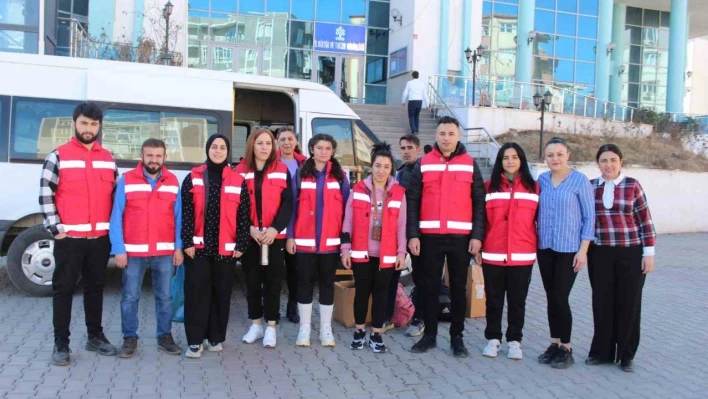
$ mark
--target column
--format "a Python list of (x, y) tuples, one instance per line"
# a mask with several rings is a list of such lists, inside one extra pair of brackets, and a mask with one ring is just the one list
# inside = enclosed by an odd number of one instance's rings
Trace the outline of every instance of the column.
[[(613, 0), (599, 0), (598, 25), (598, 30), (595, 71), (595, 97), (601, 101), (607, 101), (609, 97), (610, 63), (611, 56), (608, 52), (608, 46), (612, 39)], [(621, 48), (617, 45), (614, 52), (621, 53)]]
[(449, 38), (448, 40), (449, 22), (449, 0), (441, 0), (441, 8), (440, 31), (440, 40), (438, 50), (438, 58), (439, 62), (438, 67), (438, 74), (443, 75), (447, 75), (448, 69), (448, 46)]
[(666, 108), (667, 112), (679, 113), (683, 111), (683, 104), (685, 89), (685, 80), (688, 33), (687, 27), (688, 23), (688, 0), (671, 0), (671, 7), (669, 51), (668, 68), (668, 76), (667, 99)]
[(460, 54), (463, 54), (461, 58), (461, 69), (463, 77), (471, 77), (471, 72), (470, 67), (463, 52), (468, 48), (473, 49), (476, 47), (471, 42), (471, 31), (472, 9), (472, 0), (463, 0), (462, 15), (463, 20), (462, 27), (462, 37)]
[(609, 101), (617, 104), (621, 104), (622, 98), (622, 77), (620, 74), (620, 69), (623, 64), (623, 54), (625, 50), (624, 34), (626, 19), (626, 5), (619, 3), (614, 4), (612, 30), (612, 41), (616, 46), (612, 55), (612, 59), (610, 73), (610, 86)]
[(515, 64), (516, 81), (523, 83), (530, 83), (532, 75), (532, 56), (533, 42), (528, 44), (528, 33), (534, 30), (534, 18), (535, 0), (519, 0), (517, 39), (517, 46)]

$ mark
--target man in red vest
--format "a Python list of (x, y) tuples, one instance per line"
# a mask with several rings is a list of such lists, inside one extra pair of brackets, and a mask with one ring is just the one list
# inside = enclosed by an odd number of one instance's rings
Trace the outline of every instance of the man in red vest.
[(135, 169), (125, 173), (117, 184), (111, 220), (110, 236), (112, 249), (117, 267), (123, 269), (122, 282), (121, 314), (123, 342), (119, 357), (131, 359), (137, 350), (138, 338), (138, 307), (145, 270), (150, 267), (156, 307), (158, 349), (172, 355), (180, 355), (181, 349), (174, 342), (171, 332), (172, 309), (171, 286), (173, 268), (182, 264), (181, 216), (182, 212), (179, 180), (163, 165), (167, 158), (166, 145), (162, 140), (151, 138), (143, 142), (140, 154), (141, 161)]
[(467, 304), (466, 285), (471, 255), (478, 259), (485, 233), (485, 193), (484, 182), (476, 162), (467, 152), (465, 146), (460, 142), (461, 136), (459, 122), (453, 117), (444, 117), (439, 120), (435, 135), (436, 143), (432, 151), (421, 158), (420, 171), (412, 174), (407, 192), (407, 234), (411, 255), (420, 256), (420, 264), (423, 268), (426, 306), (424, 319), (425, 331), (423, 338), (412, 347), (412, 353), (423, 353), (436, 346), (442, 269), (447, 259), (450, 285), (452, 323), (450, 329), (452, 353), (456, 357), (468, 357), (468, 352), (463, 342), (464, 323)]
[(103, 291), (106, 278), (106, 268), (110, 253), (110, 241), (108, 236), (114, 186), (118, 173), (114, 159), (108, 150), (104, 149), (97, 140), (103, 117), (102, 109), (90, 102), (77, 105), (73, 113), (75, 136), (68, 142), (47, 155), (41, 176), (39, 201), (46, 228), (54, 237), (55, 270), (53, 276), (53, 320), (55, 344), (52, 359), (53, 364), (62, 366), (70, 363), (69, 343), (72, 300), (79, 277), (83, 279), (85, 317), (88, 335), (88, 341), (85, 347), (86, 351), (95, 351), (102, 355), (116, 355), (117, 351), (104, 335), (102, 325)]

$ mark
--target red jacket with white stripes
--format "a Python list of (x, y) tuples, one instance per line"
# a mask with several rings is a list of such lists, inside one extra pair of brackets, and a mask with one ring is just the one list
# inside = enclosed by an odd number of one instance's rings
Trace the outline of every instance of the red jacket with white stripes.
[[(293, 152), (293, 156), (296, 161), (297, 161), (298, 165), (298, 167), (301, 167), (308, 158), (305, 156), (296, 152)], [(277, 150), (277, 157), (278, 161), (281, 161), (281, 150)]]
[[(370, 193), (364, 181), (361, 181), (354, 186), (352, 193), (353, 197), (351, 204), (353, 211), (351, 241), (351, 261), (359, 263), (368, 262), (369, 233), (371, 229), (371, 223), (372, 201)], [(382, 219), (382, 229), (380, 249), (380, 268), (390, 268), (394, 267), (398, 251), (398, 221), (401, 204), (405, 191), (398, 183), (394, 183), (390, 190), (388, 190), (381, 215)]]
[(539, 196), (539, 186), (532, 192), (524, 187), (519, 176), (511, 185), (502, 173), (499, 192), (489, 193), (489, 181), (484, 185), (487, 190), (486, 199), (486, 236), (483, 243), (482, 258), (484, 263), (500, 266), (524, 266), (533, 265), (536, 259), (537, 241), (536, 218)]
[[(340, 237), (342, 228), (344, 207), (343, 198), (339, 181), (329, 173), (331, 169), (331, 161), (326, 166), (327, 173), (324, 190), (324, 205), (319, 252), (327, 252), (338, 251), (341, 243)], [(302, 177), (300, 185), (299, 192), (297, 218), (295, 225), (294, 237), (297, 251), (311, 253), (317, 252), (316, 243), (316, 221), (317, 185), (315, 177)]]
[[(240, 201), (241, 189), (244, 177), (227, 166), (223, 168), (220, 198), (219, 239), (219, 254), (226, 256), (231, 255), (235, 249), (237, 229), (237, 212)], [(207, 166), (203, 165), (192, 169), (191, 176), (193, 187), (191, 191), (193, 193), (195, 218), (193, 244), (198, 249), (204, 248), (204, 229), (206, 206), (206, 195), (204, 181), (204, 172)], [(188, 248), (188, 243), (183, 244)]]
[(69, 142), (57, 148), (59, 159), (59, 182), (55, 197), (57, 211), (65, 232), (68, 236), (77, 238), (90, 237), (99, 237), (107, 235), (110, 227), (110, 217), (112, 209), (112, 197), (115, 184), (115, 161), (112, 155), (96, 141), (90, 151), (73, 136)]
[(474, 159), (466, 153), (454, 157), (449, 161), (436, 149), (421, 158), (421, 170), (423, 183), (419, 226), (421, 234), (471, 234), (473, 217), (472, 187), (474, 170)]
[[(263, 225), (261, 226), (258, 220), (255, 193), (255, 181), (253, 171), (246, 167), (245, 163), (241, 163), (237, 166), (235, 171), (245, 178), (252, 206), (250, 214), (253, 226), (266, 228), (270, 227), (280, 208), (282, 191), (287, 188), (287, 181), (288, 169), (286, 165), (279, 161), (275, 161), (269, 166), (268, 170), (264, 172), (261, 190), (261, 205), (262, 221)], [(287, 228), (277, 234), (276, 239), (286, 239)]]
[(142, 162), (136, 168), (124, 174), (126, 200), (123, 217), (123, 228), (126, 252), (128, 256), (139, 257), (162, 256), (172, 255), (175, 249), (175, 226), (174, 205), (177, 199), (179, 184), (177, 177), (163, 166), (161, 173), (154, 190), (144, 175)]

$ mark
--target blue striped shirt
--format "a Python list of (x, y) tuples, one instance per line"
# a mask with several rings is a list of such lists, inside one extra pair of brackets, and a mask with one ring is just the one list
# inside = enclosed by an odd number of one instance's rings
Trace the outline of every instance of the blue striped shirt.
[(579, 251), (582, 240), (594, 241), (595, 227), (595, 215), (594, 192), (587, 176), (573, 169), (558, 186), (554, 189), (551, 178), (551, 171), (541, 174), (538, 179), (540, 190), (539, 207), (537, 223), (538, 233), (538, 249), (551, 249), (558, 252), (572, 253)]

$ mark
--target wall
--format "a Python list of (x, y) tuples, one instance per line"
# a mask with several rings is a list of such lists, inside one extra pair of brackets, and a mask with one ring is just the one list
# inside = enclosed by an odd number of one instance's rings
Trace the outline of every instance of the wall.
[[(390, 21), (389, 43), (389, 55), (394, 52), (406, 47), (408, 57), (407, 64), (409, 72), (417, 69), (414, 60), (415, 49), (414, 45), (416, 41), (414, 38), (415, 30), (415, 18), (416, 12), (415, 7), (411, 7), (410, 0), (391, 0), (390, 10), (398, 9), (402, 17), (402, 26), (397, 22)], [(405, 87), (406, 82), (410, 79), (410, 73), (405, 73), (388, 79), (387, 84), (387, 99), (386, 103), (390, 105), (395, 105), (400, 103), (400, 98)], [(427, 83), (427, 78), (423, 81)]]
[[(484, 127), (494, 136), (503, 134), (513, 129), (518, 131), (527, 130), (540, 130), (540, 112), (536, 111), (487, 107), (454, 108), (455, 115), (459, 115), (464, 127)], [(606, 131), (613, 131), (618, 135), (624, 135), (631, 136), (635, 135), (643, 137), (649, 135), (654, 129), (649, 125), (640, 125), (636, 127), (627, 123), (606, 121), (599, 119), (589, 118), (563, 114), (545, 113), (545, 119), (544, 132), (599, 135)]]
[[(708, 231), (708, 210), (701, 199), (708, 198), (708, 173), (699, 173), (679, 171), (672, 171), (629, 167), (624, 167), (625, 175), (635, 178), (641, 183), (647, 198), (657, 232), (662, 234), (675, 233), (704, 232)], [(582, 165), (574, 167), (590, 178), (598, 177), (600, 173), (596, 165)], [(536, 165), (539, 174), (549, 169), (544, 165)], [(659, 241), (657, 250), (661, 250), (661, 242)]]
[(686, 90), (691, 90), (686, 93), (684, 103), (684, 111), (691, 114), (697, 114), (704, 115), (708, 114), (708, 69), (705, 68), (708, 63), (708, 38), (700, 38), (689, 41), (688, 48), (687, 72), (691, 72), (691, 77), (686, 77)]

